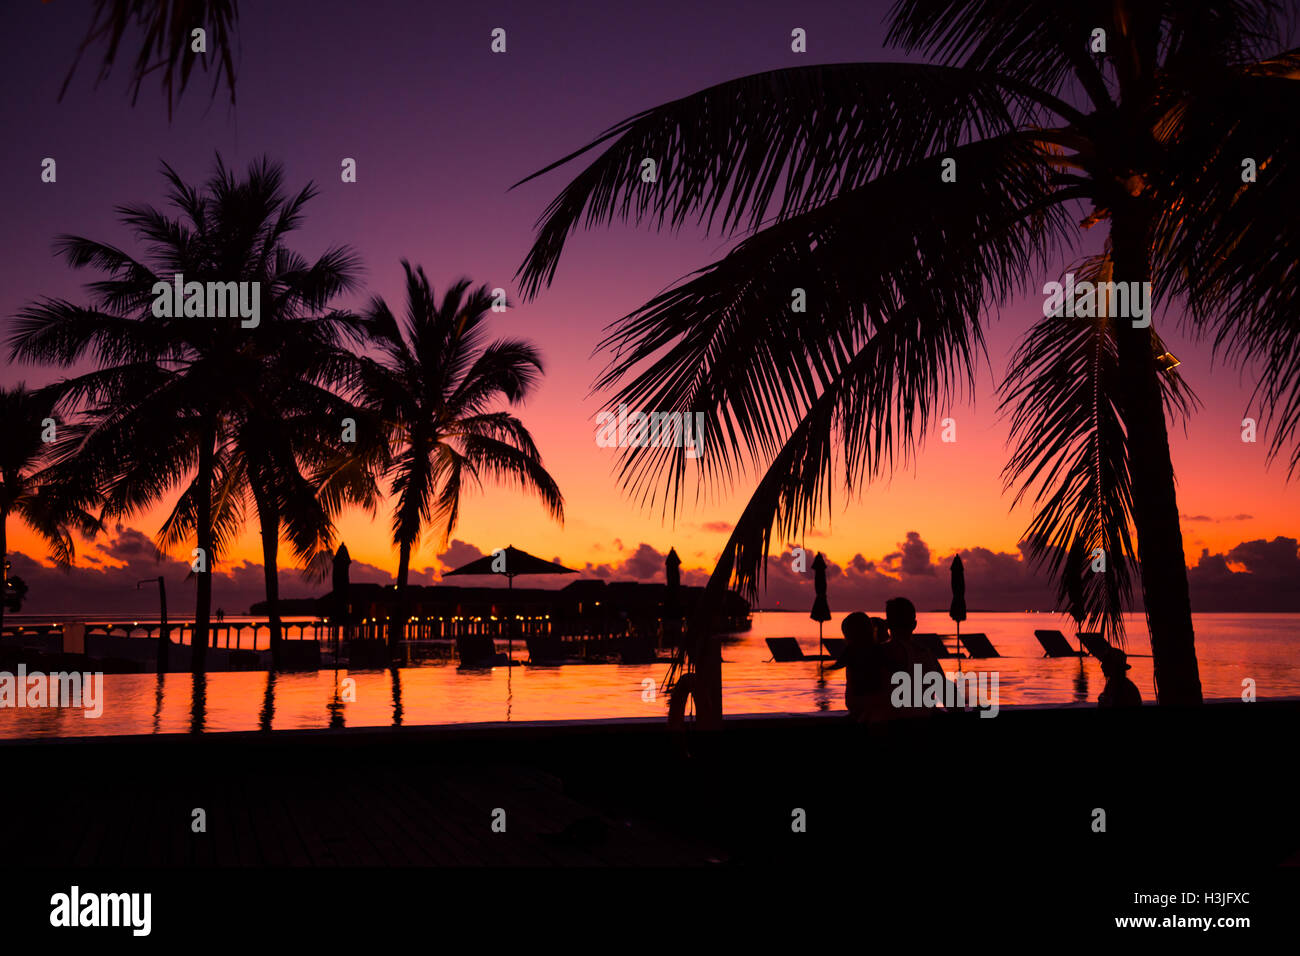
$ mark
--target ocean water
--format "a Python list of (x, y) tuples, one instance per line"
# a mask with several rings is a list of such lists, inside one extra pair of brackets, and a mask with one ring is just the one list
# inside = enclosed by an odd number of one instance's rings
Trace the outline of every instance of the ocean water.
[[(102, 716), (88, 719), (81, 710), (52, 708), (0, 708), (0, 738), (230, 731), (508, 721), (663, 716), (667, 699), (657, 692), (667, 664), (527, 666), (463, 672), (446, 663), (432, 663), (396, 671), (335, 671), (283, 674), (271, 680), (265, 672), (212, 673), (197, 688), (190, 674), (105, 674)], [(760, 612), (753, 615), (753, 630), (726, 640), (723, 649), (724, 708), (727, 713), (802, 713), (843, 710), (844, 671), (824, 671), (815, 662), (771, 663), (764, 637), (794, 636), (808, 653), (816, 653), (818, 625), (801, 613)], [(1300, 696), (1300, 614), (1206, 614), (1195, 616), (1201, 677), (1206, 697), (1240, 699), (1248, 679), (1260, 699)], [(1084, 704), (1095, 701), (1105, 682), (1094, 658), (1046, 659), (1032, 632), (1037, 628), (1056, 628), (1072, 638), (1071, 621), (1054, 614), (972, 614), (962, 631), (985, 633), (1002, 657), (961, 663), (962, 670), (997, 671), (1000, 706), (1028, 704)], [(1150, 656), (1147, 632), (1140, 616), (1127, 620), (1131, 676), (1147, 702), (1154, 701)], [(951, 634), (954, 628), (946, 615), (921, 613), (917, 631)], [(839, 636), (839, 614), (825, 625), (825, 636)], [(957, 661), (945, 660), (945, 670), (957, 670)], [(516, 643), (516, 657), (526, 659), (526, 651)]]

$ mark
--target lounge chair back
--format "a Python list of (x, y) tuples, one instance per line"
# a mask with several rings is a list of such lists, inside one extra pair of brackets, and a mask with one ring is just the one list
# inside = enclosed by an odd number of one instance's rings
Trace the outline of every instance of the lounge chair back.
[(1105, 658), (1113, 648), (1100, 632), (1081, 632), (1078, 637), (1089, 653), (1100, 660)]
[(915, 644), (928, 650), (937, 658), (947, 658), (955, 656), (948, 649), (940, 635), (933, 633), (918, 633), (912, 635), (912, 639)]
[(965, 646), (972, 658), (992, 658), (1000, 656), (985, 634), (981, 633), (960, 634), (960, 643)]
[(1046, 655), (1051, 658), (1078, 656), (1078, 652), (1073, 649), (1064, 635), (1059, 630), (1049, 629), (1040, 629), (1033, 632), (1044, 650)]
[(780, 638), (766, 638), (766, 643), (776, 662), (788, 662), (804, 660), (805, 656), (796, 638), (790, 637), (782, 637)]

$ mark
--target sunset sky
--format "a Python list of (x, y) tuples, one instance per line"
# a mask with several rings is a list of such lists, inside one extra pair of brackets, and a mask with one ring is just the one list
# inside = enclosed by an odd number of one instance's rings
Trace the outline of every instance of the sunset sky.
[[(80, 285), (98, 275), (74, 272), (50, 253), (55, 235), (70, 232), (134, 248), (112, 210), (118, 202), (162, 202), (161, 160), (195, 183), (207, 179), (216, 150), (237, 170), (262, 153), (284, 163), (291, 189), (313, 179), (321, 189), (289, 245), (310, 257), (341, 241), (353, 245), (366, 265), (366, 293), (337, 303), (356, 307), (375, 292), (402, 307), (401, 257), (423, 265), (438, 291), (463, 274), (517, 296), (512, 279), (533, 238), (533, 222), (580, 167), (576, 164), (509, 192), (507, 187), (634, 112), (735, 76), (784, 66), (900, 57), (881, 47), (883, 2), (655, 3), (633, 17), (603, 2), (550, 5), (502, 3), (464, 10), (441, 4), (288, 0), (241, 4), (237, 105), (207, 95), (211, 79), (197, 74), (171, 122), (154, 83), (131, 108), (123, 63), (95, 90), (96, 59), (89, 53), (61, 105), (55, 100), (87, 24), (86, 4), (7, 3), (0, 33), (0, 108), (6, 140), (0, 168), (0, 333), (23, 304), (43, 295), (81, 300)], [(638, 510), (621, 492), (614, 474), (615, 450), (596, 447), (594, 417), (602, 398), (588, 393), (607, 356), (592, 353), (603, 327), (726, 250), (725, 238), (688, 229), (677, 234), (619, 226), (573, 237), (551, 288), (492, 321), (496, 334), (531, 338), (543, 351), (547, 373), (534, 399), (520, 412), (566, 498), (566, 523), (557, 527), (536, 500), (490, 486), (466, 499), (455, 538), (483, 552), (511, 544), (576, 567), (607, 564), (616, 574), (645, 544), (656, 554), (675, 546), (688, 569), (709, 569), (752, 485), (716, 489), (673, 519)], [(935, 560), (973, 547), (1014, 554), (1031, 514), (1001, 489), (1009, 424), (998, 418), (995, 388), (1023, 331), (1041, 314), (1042, 296), (1033, 293), (990, 318), (987, 359), (975, 391), (948, 412), (957, 422), (957, 442), (941, 444), (936, 430), (916, 462), (853, 500), (837, 498), (832, 514), (805, 544), (845, 566), (857, 555), (881, 562), (915, 531)], [(1174, 314), (1156, 324), (1203, 404), (1186, 429), (1171, 432), (1187, 556), (1226, 554), (1243, 542), (1300, 537), (1300, 488), (1287, 482), (1284, 464), (1266, 467), (1266, 444), (1240, 441), (1254, 379), (1211, 359), (1210, 346), (1187, 339)], [(387, 570), (397, 566), (387, 518), (352, 512), (339, 527), (354, 560)], [(0, 382), (42, 384), (66, 374), (59, 369), (4, 366)], [(45, 549), (16, 519), (9, 526), (9, 549), (39, 558)], [(260, 545), (253, 529), (242, 538), (227, 564), (256, 560)], [(439, 540), (430, 535), (412, 561), (413, 568), (438, 567)], [(152, 536), (164, 512), (161, 508), (123, 522)], [(489, 53), (490, 30), (507, 29), (508, 53)], [(790, 52), (790, 30), (807, 30), (807, 56)], [(340, 183), (342, 158), (357, 159), (358, 183)], [(58, 183), (40, 182), (42, 158), (57, 159)], [(123, 563), (122, 557), (90, 546), (101, 562)]]

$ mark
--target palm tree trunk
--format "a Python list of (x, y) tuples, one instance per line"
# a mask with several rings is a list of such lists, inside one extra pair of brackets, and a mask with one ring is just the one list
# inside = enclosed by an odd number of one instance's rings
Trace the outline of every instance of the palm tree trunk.
[[(262, 550), (269, 625), (272, 668), (278, 670), (282, 663), (283, 636), (281, 616), (278, 604), (278, 559), (279, 517), (269, 503), (258, 500), (259, 521), (261, 526)], [(254, 496), (260, 499), (260, 494)]]
[[(1195, 649), (1186, 564), (1159, 376), (1151, 328), (1134, 328), (1132, 319), (1117, 319), (1117, 342), (1120, 376), (1125, 385), (1121, 398), (1128, 445), (1133, 505), (1143, 593), (1150, 634), (1157, 696), (1159, 703), (1181, 705), (1202, 703), (1202, 692)], [(1149, 282), (1153, 215), (1148, 203), (1139, 198), (1117, 204), (1113, 211), (1111, 238), (1115, 282)]]
[(388, 632), (389, 655), (391, 661), (397, 661), (399, 654), (398, 644), (403, 635), (407, 618), (406, 605), (407, 584), (412, 543), (404, 540), (399, 546), (399, 563), (396, 588), (397, 592), (394, 606), (390, 613)]
[(210, 637), (209, 631), (210, 621), (213, 560), (212, 495), (214, 462), (215, 424), (209, 420), (203, 424), (199, 442), (196, 484), (196, 527), (197, 546), (203, 554), (204, 570), (196, 573), (197, 586), (195, 620), (192, 634), (191, 649), (192, 673), (204, 674)]
[(702, 730), (721, 730), (723, 715), (721, 657), (721, 641), (713, 631), (713, 616), (724, 607), (735, 563), (729, 541), (688, 621), (687, 654), (694, 671), (693, 695), (695, 703), (696, 728)]

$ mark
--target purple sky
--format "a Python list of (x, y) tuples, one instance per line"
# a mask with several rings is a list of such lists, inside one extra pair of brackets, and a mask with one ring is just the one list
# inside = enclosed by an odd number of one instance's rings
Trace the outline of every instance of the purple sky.
[[(50, 241), (62, 231), (128, 244), (111, 208), (119, 202), (162, 202), (162, 158), (193, 182), (206, 178), (217, 149), (235, 169), (264, 152), (286, 165), (290, 187), (314, 178), (321, 189), (292, 245), (310, 256), (337, 242), (351, 242), (366, 263), (366, 292), (401, 303), (400, 257), (423, 264), (438, 289), (460, 274), (507, 288), (533, 237), (534, 220), (579, 166), (507, 192), (508, 186), (634, 112), (735, 76), (783, 66), (902, 57), (882, 48), (884, 2), (658, 3), (646, 6), (601, 3), (454, 5), (396, 0), (284, 0), (241, 3), (237, 106), (206, 96), (211, 80), (198, 73), (169, 124), (158, 87), (146, 82), (138, 106), (129, 108), (125, 61), (95, 90), (96, 51), (90, 52), (61, 105), (56, 96), (87, 25), (88, 3), (9, 3), (0, 44), (0, 103), (6, 146), (0, 155), (0, 334), (23, 304), (42, 294), (77, 299), (84, 280), (50, 255)], [(674, 236), (619, 225), (572, 239), (552, 288), (494, 322), (499, 334), (527, 336), (540, 344), (548, 363), (546, 381), (523, 414), (569, 502), (563, 531), (548, 522), (540, 506), (491, 490), (467, 503), (459, 537), (486, 552), (510, 542), (575, 565), (624, 562), (643, 545), (659, 555), (675, 544), (689, 568), (708, 568), (749, 489), (723, 490), (673, 523), (629, 506), (611, 474), (612, 457), (593, 443), (591, 418), (600, 403), (587, 392), (604, 359), (590, 355), (603, 326), (726, 250), (725, 241), (689, 230)], [(957, 446), (930, 445), (915, 466), (846, 507), (838, 501), (833, 525), (808, 544), (848, 568), (855, 555), (882, 561), (915, 531), (940, 556), (982, 547), (1012, 557), (1030, 514), (1001, 493), (1006, 427), (995, 415), (994, 384), (1042, 300), (1034, 296), (1008, 309), (989, 331), (989, 361), (973, 403), (955, 410), (963, 437)], [(1174, 435), (1182, 511), (1206, 519), (1183, 523), (1189, 552), (1224, 556), (1240, 543), (1300, 536), (1294, 489), (1278, 466), (1265, 470), (1263, 446), (1236, 441), (1250, 388), (1228, 369), (1212, 370), (1208, 348), (1161, 329), (1206, 405), (1186, 435)], [(395, 563), (381, 533), (388, 523), (354, 515), (342, 521), (343, 535), (356, 559), (384, 568)], [(4, 368), (0, 381), (41, 383), (59, 375), (53, 370)], [(808, 33), (808, 55), (791, 54), (789, 32), (797, 25)], [(358, 183), (339, 183), (341, 158), (358, 159)], [(508, 54), (489, 53), (490, 30), (508, 30)], [(40, 160), (58, 159), (58, 184), (40, 183)], [(412, 564), (435, 567), (439, 542), (430, 541)], [(151, 535), (157, 522), (143, 515), (129, 524)]]

